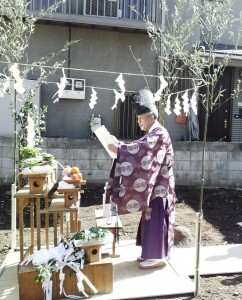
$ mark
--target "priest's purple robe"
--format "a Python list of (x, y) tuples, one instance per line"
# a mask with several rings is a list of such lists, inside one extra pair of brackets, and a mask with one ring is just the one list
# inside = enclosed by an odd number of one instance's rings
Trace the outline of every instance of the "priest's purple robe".
[[(172, 167), (174, 163), (174, 155), (170, 137), (166, 129), (156, 121), (147, 134), (138, 140), (130, 143), (120, 143), (117, 155), (117, 159), (114, 160), (106, 190), (106, 202), (111, 202), (113, 210), (120, 214), (125, 214), (140, 211), (142, 211), (142, 217), (138, 233), (137, 244), (142, 246), (142, 257), (147, 259), (150, 258), (162, 258), (168, 255), (173, 244), (174, 238), (175, 206), (176, 198), (174, 188), (174, 179)], [(151, 217), (147, 219), (147, 213), (151, 209)]]

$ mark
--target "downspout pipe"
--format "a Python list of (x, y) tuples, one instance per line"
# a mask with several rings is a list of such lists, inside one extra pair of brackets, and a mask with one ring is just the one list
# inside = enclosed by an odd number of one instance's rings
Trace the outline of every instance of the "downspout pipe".
[[(163, 2), (166, 0), (162, 0), (161, 3), (161, 15), (160, 13), (161, 21), (161, 35), (159, 45), (159, 49), (158, 47), (160, 59), (157, 59), (157, 81), (156, 83), (157, 87), (157, 91), (160, 87), (160, 81), (159, 76), (164, 74), (164, 59), (163, 61), (164, 53), (163, 34), (163, 33), (165, 30), (165, 9), (163, 9)], [(163, 99), (162, 95), (161, 98), (159, 102), (159, 121), (163, 126), (164, 124), (164, 118), (163, 114), (164, 112), (162, 103)], [(157, 19), (158, 21), (159, 17), (157, 14)], [(157, 8), (157, 13), (158, 11), (158, 6)]]
[[(67, 54), (68, 56), (67, 62), (68, 70), (67, 75), (68, 73), (68, 78), (70, 78), (70, 73), (71, 57), (71, 50), (69, 45), (68, 50)], [(72, 34), (72, 30), (71, 25), (69, 22), (69, 26), (68, 28), (69, 32), (68, 33), (68, 37), (69, 43), (71, 42)]]

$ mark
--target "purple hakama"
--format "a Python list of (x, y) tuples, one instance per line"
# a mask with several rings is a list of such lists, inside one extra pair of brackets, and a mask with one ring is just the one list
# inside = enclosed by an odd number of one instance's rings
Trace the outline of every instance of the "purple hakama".
[(168, 252), (168, 242), (167, 244), (168, 236), (168, 220), (167, 215), (164, 208), (162, 198), (157, 198), (150, 202), (150, 207), (152, 210), (150, 219), (146, 220), (144, 212), (141, 218), (137, 234), (137, 238), (136, 245), (142, 247), (141, 257), (145, 259), (161, 259), (167, 256)]

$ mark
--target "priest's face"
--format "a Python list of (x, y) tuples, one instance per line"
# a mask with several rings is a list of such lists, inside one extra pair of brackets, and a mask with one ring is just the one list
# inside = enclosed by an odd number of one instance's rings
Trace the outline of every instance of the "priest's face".
[(138, 124), (141, 130), (147, 132), (148, 132), (151, 127), (154, 123), (154, 116), (150, 116), (141, 115), (137, 116), (137, 118)]

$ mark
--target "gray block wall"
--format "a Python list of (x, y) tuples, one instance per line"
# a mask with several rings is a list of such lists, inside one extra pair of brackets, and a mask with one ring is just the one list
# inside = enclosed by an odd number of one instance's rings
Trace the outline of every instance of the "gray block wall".
[[(242, 143), (220, 142), (208, 142), (206, 146), (205, 161), (204, 167), (205, 173), (205, 185), (208, 187), (242, 187)], [(175, 164), (174, 171), (177, 185), (194, 186), (199, 186), (201, 181), (202, 159), (202, 142), (175, 142), (173, 144), (175, 155)]]
[(12, 183), (14, 180), (14, 146), (13, 148), (14, 143), (14, 139), (10, 137), (0, 137), (0, 184), (7, 183)]
[[(84, 177), (87, 181), (87, 185), (100, 184), (104, 184), (107, 180), (112, 164), (112, 160), (98, 140), (94, 139), (79, 139), (57, 138), (44, 138), (41, 150), (54, 155), (55, 159), (59, 162), (58, 169), (58, 174), (60, 179), (62, 167), (69, 165), (79, 167)], [(206, 147), (205, 164), (205, 185), (208, 187), (242, 187), (242, 143), (208, 142)], [(201, 181), (202, 155), (202, 142), (182, 142), (173, 142), (175, 157), (175, 161), (174, 172), (176, 180), (176, 185), (193, 186), (199, 186)], [(13, 182), (14, 167), (13, 152), (13, 138), (4, 137), (0, 137), (0, 184), (8, 184)]]

